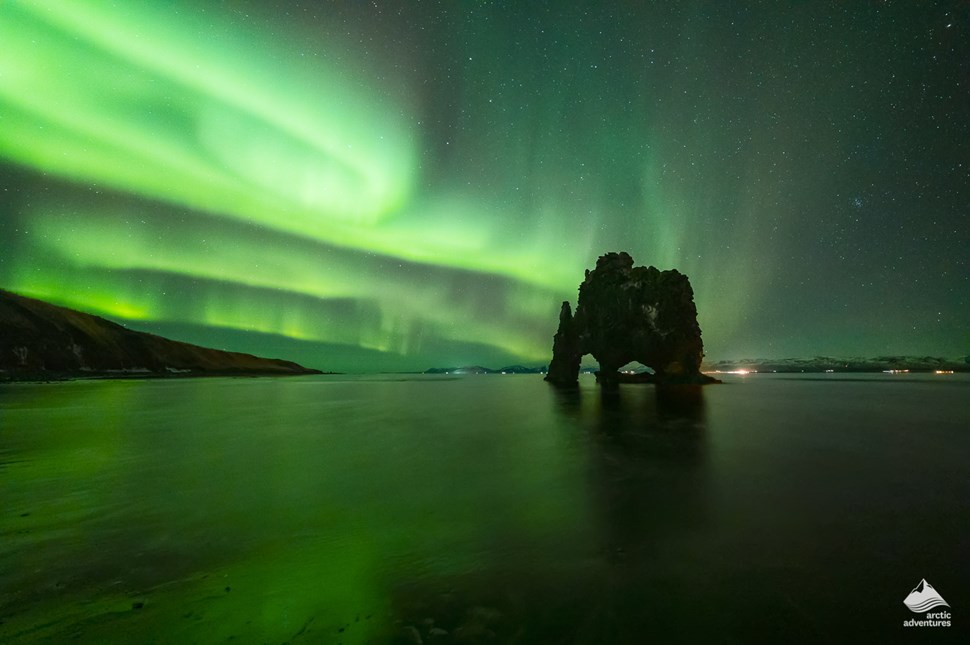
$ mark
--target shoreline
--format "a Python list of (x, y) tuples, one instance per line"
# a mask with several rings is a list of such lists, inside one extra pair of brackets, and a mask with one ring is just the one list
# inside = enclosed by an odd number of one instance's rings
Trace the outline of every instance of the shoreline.
[(77, 381), (112, 380), (163, 380), (174, 379), (236, 377), (243, 378), (272, 377), (287, 377), (317, 375), (338, 375), (342, 372), (326, 372), (318, 370), (307, 369), (301, 372), (277, 371), (242, 371), (236, 370), (214, 371), (193, 371), (164, 373), (150, 372), (129, 372), (125, 373), (97, 372), (80, 374), (74, 373), (63, 373), (41, 374), (33, 373), (21, 375), (0, 372), (0, 384), (17, 383), (57, 383)]
[[(145, 372), (113, 373), (84, 373), (31, 374), (19, 375), (6, 373), (0, 370), (0, 385), (11, 384), (49, 384), (81, 381), (130, 380), (174, 380), (216, 378), (244, 378), (353, 375), (358, 376), (392, 375), (397, 376), (443, 376), (443, 374), (420, 372), (346, 372), (313, 370), (309, 369), (301, 372), (261, 371), (202, 371), (165, 373)], [(888, 376), (904, 377), (908, 375), (935, 375), (944, 376), (970, 374), (970, 369), (945, 370), (913, 369), (891, 371), (873, 369), (836, 371), (814, 370), (750, 370), (728, 371), (702, 371), (706, 376), (721, 375), (739, 376), (808, 374), (828, 376), (835, 378), (849, 374), (884, 374)], [(620, 374), (618, 383), (625, 385), (658, 385), (652, 378), (639, 375)], [(532, 373), (467, 373), (450, 375), (454, 377), (503, 376), (540, 376)], [(717, 376), (711, 383), (721, 383)]]

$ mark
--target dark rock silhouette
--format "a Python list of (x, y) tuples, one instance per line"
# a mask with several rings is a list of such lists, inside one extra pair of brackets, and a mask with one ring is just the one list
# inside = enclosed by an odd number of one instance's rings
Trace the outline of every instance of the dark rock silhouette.
[(0, 378), (32, 379), (63, 378), (78, 376), (116, 376), (281, 375), (320, 373), (289, 361), (261, 358), (247, 354), (210, 349), (132, 330), (102, 318), (0, 290)]
[(621, 379), (617, 369), (635, 360), (652, 369), (654, 382), (700, 384), (718, 381), (699, 372), (704, 350), (689, 278), (675, 270), (661, 271), (653, 267), (634, 267), (630, 254), (622, 252), (600, 256), (593, 271), (586, 270), (586, 278), (580, 286), (576, 314), (572, 315), (569, 303), (564, 301), (560, 314), (559, 328), (554, 338), (553, 355), (546, 380), (559, 386), (572, 386), (577, 383), (581, 357), (590, 353), (600, 365), (598, 381), (605, 386), (616, 385)]
[(571, 307), (568, 301), (563, 301), (560, 313), (559, 326), (553, 340), (553, 357), (550, 363), (548, 375), (545, 380), (552, 382), (576, 382), (579, 373), (581, 360), (584, 353), (580, 341), (580, 334), (572, 314)]

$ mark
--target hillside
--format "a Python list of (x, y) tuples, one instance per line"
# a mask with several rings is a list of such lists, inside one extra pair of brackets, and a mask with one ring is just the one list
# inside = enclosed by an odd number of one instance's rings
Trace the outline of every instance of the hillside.
[(0, 290), (0, 377), (19, 379), (66, 378), (77, 376), (264, 375), (288, 375), (320, 373), (289, 361), (261, 358), (248, 354), (223, 351), (175, 341), (151, 334), (135, 331), (99, 317)]

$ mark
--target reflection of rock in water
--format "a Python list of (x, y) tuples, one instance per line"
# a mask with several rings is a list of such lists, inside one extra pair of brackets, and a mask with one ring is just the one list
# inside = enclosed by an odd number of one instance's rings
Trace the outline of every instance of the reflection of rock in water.
[(628, 561), (632, 558), (650, 558), (667, 543), (675, 543), (681, 536), (703, 526), (704, 516), (705, 481), (702, 468), (704, 429), (703, 399), (700, 386), (672, 386), (664, 388), (625, 388), (619, 391), (603, 391), (599, 399), (599, 408), (588, 427), (595, 437), (590, 456), (592, 506), (600, 512), (603, 548), (614, 557)]
[(703, 597), (703, 581), (696, 593), (689, 587), (705, 575), (701, 570), (683, 570), (679, 548), (704, 531), (707, 516), (704, 432), (705, 415), (702, 388), (687, 386), (656, 387), (648, 386), (606, 391), (599, 389), (555, 390), (555, 406), (566, 420), (565, 429), (581, 436), (588, 460), (589, 515), (595, 520), (595, 543), (584, 556), (554, 564), (518, 561), (494, 562), (485, 570), (401, 586), (395, 590), (396, 643), (641, 643), (689, 633), (713, 635), (694, 614), (693, 599)]
[(599, 515), (600, 549), (603, 564), (589, 594), (588, 623), (610, 640), (602, 642), (634, 643), (658, 636), (666, 637), (685, 633), (677, 626), (681, 615), (686, 622), (692, 620), (684, 594), (690, 599), (692, 590), (682, 588), (693, 572), (679, 569), (681, 547), (703, 533), (707, 519), (707, 489), (703, 390), (698, 386), (647, 387), (601, 390), (582, 417), (584, 426), (592, 438), (589, 456), (591, 505)]

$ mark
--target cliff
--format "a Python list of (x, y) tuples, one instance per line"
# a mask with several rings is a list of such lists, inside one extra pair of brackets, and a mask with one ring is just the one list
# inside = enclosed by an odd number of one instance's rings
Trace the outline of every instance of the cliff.
[(19, 379), (66, 378), (77, 376), (262, 375), (287, 375), (320, 373), (289, 361), (260, 358), (252, 355), (212, 349), (175, 341), (151, 334), (134, 331), (102, 318), (0, 290), (0, 377)]

